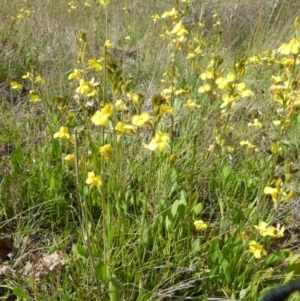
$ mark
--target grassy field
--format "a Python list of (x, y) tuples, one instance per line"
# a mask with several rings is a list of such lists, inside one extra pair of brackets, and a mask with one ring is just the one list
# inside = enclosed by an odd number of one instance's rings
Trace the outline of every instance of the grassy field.
[(12, 238), (15, 244), (12, 260), (6, 260), (0, 245), (0, 300), (139, 300), (205, 300), (212, 297), (257, 300), (271, 287), (300, 276), (299, 243), (299, 172), (300, 74), (299, 66), (300, 42), (300, 2), (287, 0), (269, 0), (253, 1), (231, 0), (121, 1), (113, 0), (59, 1), (3, 0), (0, 16), (0, 231), (0, 238)]

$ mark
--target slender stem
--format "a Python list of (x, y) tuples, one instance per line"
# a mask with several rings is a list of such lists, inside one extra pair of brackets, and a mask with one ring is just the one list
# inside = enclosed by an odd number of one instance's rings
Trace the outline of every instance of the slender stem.
[(92, 272), (95, 279), (99, 296), (101, 295), (101, 287), (96, 275), (96, 269), (93, 255), (92, 253), (91, 242), (89, 237), (88, 228), (85, 209), (84, 206), (80, 191), (79, 167), (78, 146), (77, 131), (78, 130), (74, 129), (74, 142), (75, 162), (76, 184), (76, 194), (80, 204), (81, 212), (82, 215), (81, 218), (82, 219), (80, 224), (82, 229), (84, 240), (85, 241), (91, 263), (92, 268)]

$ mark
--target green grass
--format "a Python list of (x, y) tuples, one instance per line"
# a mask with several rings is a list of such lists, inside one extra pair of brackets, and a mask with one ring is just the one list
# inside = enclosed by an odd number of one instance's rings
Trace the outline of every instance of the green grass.
[[(2, 264), (0, 294), (2, 300), (186, 300), (190, 297), (199, 300), (211, 297), (227, 297), (245, 300), (257, 300), (266, 288), (299, 276), (298, 240), (299, 126), (299, 26), (295, 20), (300, 13), (300, 5), (289, 1), (259, 1), (250, 4), (246, 1), (191, 1), (190, 6), (184, 1), (149, 1), (142, 4), (137, 1), (111, 1), (106, 7), (98, 1), (76, 2), (46, 1), (40, 2), (4, 1), (0, 16), (4, 21), (0, 26), (0, 166), (0, 221), (1, 237), (13, 237), (15, 248), (13, 260)], [(292, 54), (287, 45), (294, 36), (295, 47)], [(263, 229), (262, 220), (270, 228)]]

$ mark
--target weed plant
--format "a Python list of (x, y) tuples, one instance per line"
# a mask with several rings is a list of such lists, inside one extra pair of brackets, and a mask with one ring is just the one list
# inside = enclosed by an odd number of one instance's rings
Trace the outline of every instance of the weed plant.
[(1, 300), (183, 300), (200, 300), (212, 297), (228, 297), (233, 299), (256, 300), (268, 286), (299, 276), (299, 256), (295, 248), (298, 244), (298, 211), (300, 79), (299, 66), (300, 42), (300, 5), (291, 1), (198, 1), (112, 1), (13, 1), (4, 1), (0, 14), (3, 22), (0, 26), (0, 113), (0, 201), (1, 235), (14, 237), (14, 256), (10, 262), (3, 262), (0, 268), (1, 282), (0, 292)]

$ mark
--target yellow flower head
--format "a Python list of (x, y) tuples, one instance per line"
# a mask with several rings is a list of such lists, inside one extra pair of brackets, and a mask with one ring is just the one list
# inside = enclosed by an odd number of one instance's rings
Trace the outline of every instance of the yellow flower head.
[(101, 186), (103, 183), (102, 179), (99, 175), (95, 175), (95, 173), (93, 172), (88, 172), (88, 176), (86, 180), (86, 184), (90, 186), (90, 188), (92, 188), (96, 186)]
[(176, 35), (177, 36), (184, 36), (188, 34), (188, 32), (182, 23), (182, 21), (181, 21), (176, 24), (171, 32), (171, 33)]
[(106, 40), (104, 45), (108, 48), (112, 48), (113, 46), (112, 42), (111, 41), (107, 39), (108, 40)]
[(279, 183), (278, 181), (279, 185), (278, 183), (275, 188), (272, 187), (268, 187), (268, 186), (264, 188), (264, 194), (270, 194), (274, 203), (275, 206), (277, 206), (279, 202), (279, 197), (283, 194), (283, 190), (281, 186), (281, 182)]
[(41, 100), (37, 92), (33, 90), (30, 90), (29, 93), (29, 101), (32, 102), (37, 102), (41, 101)]
[(219, 89), (223, 89), (230, 83), (234, 82), (236, 77), (235, 76), (232, 72), (229, 72), (226, 77), (226, 78), (221, 77), (216, 80), (216, 84), (217, 84)]
[(40, 76), (37, 76), (35, 80), (35, 83), (38, 83), (45, 84), (45, 80)]
[(78, 69), (74, 69), (74, 70), (68, 77), (69, 80), (74, 79), (80, 79), (81, 75), (81, 73)]
[(69, 154), (66, 156), (65, 157), (64, 159), (68, 162), (70, 163), (74, 162), (75, 158), (75, 155), (73, 154)]
[(178, 10), (177, 12), (176, 8), (172, 8), (172, 10), (170, 11), (166, 11), (161, 17), (161, 18), (165, 18), (169, 17), (174, 20), (175, 19), (176, 19), (178, 15)]
[(249, 252), (253, 253), (255, 258), (260, 259), (263, 255), (267, 255), (267, 253), (265, 249), (264, 250), (263, 246), (256, 242), (257, 241), (251, 240), (249, 243)]
[(274, 237), (276, 236), (275, 231), (276, 233), (276, 228), (272, 226), (267, 227), (267, 223), (263, 221), (261, 221), (260, 220), (259, 225), (254, 225), (254, 228), (258, 230), (259, 230), (260, 235), (264, 237), (267, 236)]
[(33, 74), (29, 72), (27, 72), (25, 76), (24, 74), (22, 77), (23, 79), (27, 79), (32, 80), (33, 78)]
[(100, 148), (100, 153), (106, 160), (110, 160), (110, 154), (113, 150), (112, 146), (109, 144), (107, 144), (101, 147)]
[(197, 231), (206, 230), (208, 226), (206, 226), (208, 225), (203, 222), (205, 221), (200, 220), (196, 220), (194, 223), (194, 225)]
[(206, 72), (200, 74), (200, 77), (202, 80), (211, 79), (214, 77), (214, 73), (212, 69), (213, 68), (208, 68)]
[(106, 8), (109, 3), (109, 0), (99, 0), (99, 4), (105, 8)]
[(143, 146), (151, 151), (155, 151), (156, 150), (159, 152), (163, 152), (169, 147), (169, 143), (170, 139), (169, 134), (164, 132), (158, 131), (152, 139), (150, 143), (148, 145), (143, 143)]
[(155, 115), (157, 115), (161, 116), (165, 114), (165, 113), (169, 113), (169, 114), (173, 115), (173, 107), (162, 104), (163, 105), (158, 106), (155, 110)]
[(240, 144), (241, 146), (245, 146), (250, 149), (253, 149), (257, 146), (255, 145), (254, 145), (250, 142), (248, 140), (246, 141), (241, 141)]
[(198, 92), (199, 93), (208, 93), (211, 89), (211, 88), (210, 84), (207, 83), (199, 87)]
[(10, 84), (12, 89), (21, 90), (23, 87), (23, 85), (15, 81), (11, 81)]
[(94, 115), (91, 117), (91, 121), (96, 125), (101, 126), (106, 126), (108, 123), (110, 116), (112, 115), (113, 107), (111, 104), (108, 104), (104, 106), (101, 111), (96, 111)]
[(97, 60), (96, 58), (92, 58), (88, 60), (88, 65), (89, 65), (88, 69), (94, 69), (96, 71), (100, 71), (102, 70), (102, 66), (100, 64), (100, 60)]
[(197, 108), (201, 108), (201, 105), (197, 104), (194, 100), (190, 99), (188, 99), (186, 103), (186, 107), (193, 108), (193, 107)]
[(150, 119), (150, 115), (146, 112), (143, 112), (139, 115), (135, 115), (132, 119), (132, 124), (139, 127), (142, 127), (149, 123)]
[(124, 111), (128, 109), (126, 105), (122, 99), (118, 99), (120, 100), (116, 100), (115, 105), (115, 109), (118, 111)]
[(298, 39), (294, 38), (292, 38), (290, 42), (286, 44), (284, 44), (279, 47), (278, 52), (282, 54), (283, 55), (288, 55), (292, 54), (294, 55), (298, 55), (300, 50), (300, 43)]
[(134, 132), (134, 128), (135, 130), (134, 126), (130, 125), (126, 125), (125, 123), (125, 126), (122, 122), (118, 122), (116, 126), (115, 125), (115, 130), (119, 133), (117, 134), (121, 136), (124, 135), (127, 131), (129, 134), (133, 134)]
[(68, 132), (69, 131), (68, 127), (61, 127), (59, 132), (55, 133), (53, 137), (55, 138), (59, 138), (63, 140), (66, 140), (70, 138), (70, 136)]
[(132, 101), (134, 105), (138, 105), (140, 104), (142, 100), (142, 96), (140, 94), (134, 93), (130, 91), (127, 94), (127, 96), (128, 100)]
[(86, 81), (82, 79), (79, 80), (79, 86), (76, 90), (76, 94), (77, 93), (84, 95), (91, 96), (96, 96), (94, 95), (93, 95), (95, 90), (93, 90), (94, 88), (95, 87), (99, 85), (99, 83), (95, 83), (94, 80), (94, 78), (93, 77), (91, 81)]

